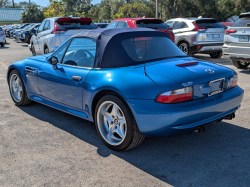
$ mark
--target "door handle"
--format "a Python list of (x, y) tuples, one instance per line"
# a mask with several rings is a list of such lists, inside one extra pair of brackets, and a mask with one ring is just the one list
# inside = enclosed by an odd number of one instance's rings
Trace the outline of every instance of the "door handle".
[(75, 76), (73, 75), (71, 79), (75, 80), (76, 81), (80, 81), (82, 78), (79, 76)]

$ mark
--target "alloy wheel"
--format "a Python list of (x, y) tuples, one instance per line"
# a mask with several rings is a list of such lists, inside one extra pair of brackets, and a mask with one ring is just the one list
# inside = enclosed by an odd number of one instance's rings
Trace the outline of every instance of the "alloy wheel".
[(11, 77), (10, 82), (11, 94), (13, 98), (16, 102), (19, 102), (22, 98), (23, 91), (22, 87), (22, 83), (18, 75), (17, 74), (13, 74)]
[(125, 116), (123, 112), (119, 106), (115, 103), (111, 101), (106, 101), (102, 103), (98, 109), (97, 114), (97, 125), (101, 135), (106, 142), (111, 145), (115, 145), (116, 146), (121, 144), (124, 140), (126, 136), (127, 128), (127, 126)]
[(186, 54), (188, 54), (188, 45), (185, 43), (183, 43), (179, 45), (179, 48)]

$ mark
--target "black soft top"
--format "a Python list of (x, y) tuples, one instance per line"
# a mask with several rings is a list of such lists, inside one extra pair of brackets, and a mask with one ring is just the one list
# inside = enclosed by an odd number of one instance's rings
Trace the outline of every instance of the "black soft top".
[(137, 37), (166, 37), (170, 39), (169, 35), (164, 32), (160, 32), (153, 29), (143, 28), (117, 28), (109, 29), (106, 28), (102, 29), (97, 29), (85, 31), (77, 34), (73, 36), (73, 38), (82, 37), (86, 37), (94, 39), (96, 42), (96, 54), (95, 59), (94, 68), (107, 68), (124, 67), (138, 64), (138, 62), (133, 61), (128, 55), (124, 49), (121, 43), (124, 40)]

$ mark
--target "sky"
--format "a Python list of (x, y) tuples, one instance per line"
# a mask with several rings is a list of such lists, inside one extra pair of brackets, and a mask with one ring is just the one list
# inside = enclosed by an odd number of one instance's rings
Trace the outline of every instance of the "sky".
[[(31, 0), (31, 2), (33, 2), (37, 4), (42, 6), (46, 6), (49, 5), (49, 0)], [(94, 0), (90, 3), (95, 4), (100, 3), (101, 0)], [(24, 0), (14, 0), (15, 3), (18, 3), (22, 1), (26, 1)], [(29, 2), (29, 0), (25, 0), (28, 2)]]

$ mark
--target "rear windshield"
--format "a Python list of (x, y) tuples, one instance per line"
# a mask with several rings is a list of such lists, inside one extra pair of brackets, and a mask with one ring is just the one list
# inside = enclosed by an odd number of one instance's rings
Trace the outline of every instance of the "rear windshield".
[(57, 21), (57, 25), (58, 29), (70, 30), (73, 29), (97, 29), (97, 28), (92, 22), (88, 22), (79, 20), (71, 20), (69, 21)]
[(136, 37), (138, 38), (133, 38), (127, 39), (122, 41), (122, 45), (126, 52), (130, 57), (133, 61), (142, 62), (138, 64), (140, 64), (145, 62), (146, 61), (150, 61), (163, 59), (179, 57), (186, 57), (187, 55), (178, 48), (169, 38), (165, 37)]
[(162, 20), (139, 20), (135, 22), (138, 27), (142, 28), (146, 28), (159, 29), (168, 29), (169, 27), (169, 26), (165, 24)]
[(232, 26), (233, 27), (250, 27), (250, 17), (243, 17), (245, 18), (241, 18), (236, 21)]
[(209, 20), (203, 19), (205, 20), (197, 20), (196, 23), (200, 28), (224, 28), (224, 26), (216, 20), (211, 19), (213, 20), (211, 20), (207, 19)]

